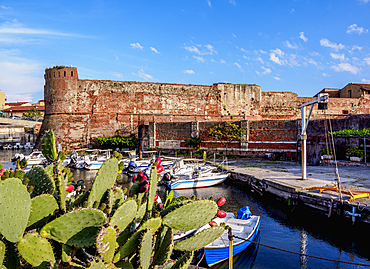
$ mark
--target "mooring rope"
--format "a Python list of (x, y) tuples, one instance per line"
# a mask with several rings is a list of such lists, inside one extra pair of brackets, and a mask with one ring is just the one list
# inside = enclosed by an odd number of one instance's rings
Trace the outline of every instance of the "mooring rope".
[(280, 248), (267, 245), (257, 242), (247, 239), (243, 238), (233, 235), (234, 238), (237, 238), (246, 241), (248, 241), (255, 244), (273, 249), (282, 251), (303, 256), (319, 259), (329, 261), (343, 263), (354, 265), (370, 267), (370, 264), (364, 264), (352, 262), (343, 261), (320, 257), (308, 254), (305, 254)]

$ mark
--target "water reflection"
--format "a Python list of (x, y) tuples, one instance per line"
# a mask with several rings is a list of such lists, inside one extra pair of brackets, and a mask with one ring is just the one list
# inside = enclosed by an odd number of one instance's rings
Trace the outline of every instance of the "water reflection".
[[(288, 253), (258, 245), (242, 253), (234, 259), (234, 268), (240, 269), (255, 268), (338, 268), (345, 269), (358, 267), (354, 265), (337, 262), (320, 260), (302, 255), (303, 253), (326, 258), (370, 265), (370, 253), (368, 245), (370, 241), (370, 233), (368, 233), (368, 226), (357, 223), (353, 226), (339, 224), (340, 220), (306, 212), (290, 208), (282, 208), (277, 201), (251, 195), (243, 186), (233, 186), (223, 184), (213, 187), (197, 189), (179, 190), (175, 191), (175, 198), (182, 195), (190, 197), (194, 195), (200, 199), (213, 197), (215, 201), (221, 197), (225, 197), (227, 201), (221, 209), (236, 214), (236, 210), (246, 205), (250, 206), (252, 213), (261, 216), (261, 225), (259, 239), (262, 244), (301, 253), (301, 255)], [(97, 171), (77, 170), (72, 170), (75, 181), (83, 179), (87, 189), (91, 188)], [(4, 164), (6, 168), (15, 167), (10, 161), (16, 151), (0, 151), (0, 162)], [(116, 183), (128, 189), (132, 186), (130, 178), (123, 176)], [(163, 198), (165, 189), (161, 187), (159, 195)], [(217, 269), (227, 268), (229, 264), (221, 264)]]

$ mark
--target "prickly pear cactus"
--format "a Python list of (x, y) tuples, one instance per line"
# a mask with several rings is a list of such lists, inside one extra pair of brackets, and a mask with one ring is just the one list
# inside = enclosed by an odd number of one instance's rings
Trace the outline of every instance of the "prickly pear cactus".
[(153, 164), (155, 165), (152, 165), (150, 173), (150, 179), (148, 195), (147, 206), (147, 213), (151, 213), (153, 206), (156, 193), (157, 189), (157, 183), (158, 179), (157, 176), (157, 170), (156, 163)]
[(28, 219), (27, 227), (31, 226), (36, 223), (44, 219), (49, 217), (54, 214), (54, 212), (58, 209), (58, 205), (55, 199), (52, 195), (48, 194), (45, 194), (38, 196), (31, 199), (31, 210), (30, 215)]
[(57, 157), (57, 153), (56, 144), (54, 133), (52, 130), (48, 130), (50, 131), (45, 132), (42, 138), (41, 145), (41, 149), (42, 153), (47, 160), (52, 162), (56, 161)]
[(124, 203), (125, 199), (124, 193), (128, 190), (126, 189), (124, 189), (124, 190), (118, 187), (113, 187), (113, 188), (109, 190), (109, 208), (113, 209), (114, 210), (116, 209)]
[(184, 230), (182, 231), (191, 230), (197, 228), (205, 224), (211, 220), (216, 214), (218, 209), (217, 203), (213, 201), (207, 200), (200, 200), (196, 201), (192, 201), (176, 209), (164, 216), (163, 220), (163, 224), (176, 230)]
[(66, 187), (68, 184), (68, 179), (69, 177), (67, 172), (65, 169), (65, 167), (60, 164), (56, 165), (55, 165), (54, 169), (56, 188), (56, 192), (55, 190), (54, 196), (57, 200), (59, 204), (60, 209), (64, 212), (66, 212)]
[(19, 252), (26, 261), (33, 266), (41, 266), (46, 268), (56, 263), (52, 247), (51, 246), (47, 239), (40, 237), (38, 233), (27, 233), (22, 239), (17, 246)]
[(151, 256), (152, 248), (153, 232), (149, 229), (147, 229), (144, 233), (140, 239), (139, 258), (139, 260), (140, 268), (144, 269), (148, 269), (150, 265)]
[(92, 261), (89, 267), (89, 269), (106, 269), (107, 267), (105, 266), (103, 261), (101, 260), (95, 260), (93, 261)]
[(194, 252), (186, 252), (181, 258), (177, 260), (175, 264), (170, 268), (172, 269), (184, 269), (188, 268), (193, 258), (194, 254)]
[(70, 245), (63, 244), (62, 247), (62, 262), (69, 263), (73, 260), (72, 259), (73, 247), (69, 246)]
[(0, 242), (0, 269), (2, 265), (4, 260), (6, 250), (6, 246), (4, 242), (1, 239)]
[(96, 247), (98, 252), (105, 262), (110, 263), (112, 260), (114, 256), (116, 241), (116, 230), (109, 226), (106, 228), (104, 227), (99, 234), (96, 241)]
[(40, 231), (40, 234), (42, 237), (52, 239), (61, 243), (71, 245), (70, 240), (73, 240), (73, 237), (86, 228), (93, 227), (100, 227), (107, 222), (105, 214), (99, 210), (95, 209), (87, 208), (83, 208), (67, 213), (45, 225)]
[(17, 178), (10, 178), (0, 182), (0, 233), (9, 241), (14, 243), (19, 242), (22, 238), (27, 225), (31, 207), (31, 199), (26, 186), (22, 184), (21, 180)]
[(115, 158), (111, 158), (103, 163), (96, 176), (88, 199), (88, 207), (92, 207), (95, 201), (101, 201), (101, 199), (106, 191), (112, 188), (116, 180), (118, 169), (118, 160)]
[(163, 228), (162, 226), (162, 232), (161, 234), (157, 236), (157, 240), (155, 246), (156, 246), (155, 253), (153, 260), (153, 264), (156, 265), (164, 265), (169, 259), (172, 252), (174, 246), (173, 235), (172, 229), (164, 226)]
[(211, 243), (221, 236), (225, 230), (225, 227), (219, 226), (216, 226), (209, 228), (202, 231), (194, 235), (187, 239), (177, 242), (174, 247), (175, 250), (186, 251), (194, 251), (202, 248)]
[(28, 186), (33, 186), (33, 190), (31, 194), (31, 197), (35, 197), (40, 195), (43, 194), (54, 194), (55, 190), (55, 185), (54, 181), (52, 177), (45, 169), (40, 166), (36, 166), (24, 175), (24, 178), (28, 178), (29, 180)]
[(132, 222), (136, 215), (137, 211), (137, 205), (136, 201), (132, 200), (126, 200), (124, 204), (119, 207), (113, 215), (111, 219), (110, 224), (112, 227), (116, 227), (116, 225), (119, 230), (124, 230), (127, 226), (128, 224)]

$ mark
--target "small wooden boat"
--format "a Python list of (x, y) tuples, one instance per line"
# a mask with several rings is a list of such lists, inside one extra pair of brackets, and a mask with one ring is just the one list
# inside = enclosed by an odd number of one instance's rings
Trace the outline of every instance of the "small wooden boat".
[[(261, 217), (254, 215), (247, 216), (247, 219), (239, 219), (234, 217), (236, 216), (232, 213), (227, 213), (227, 216), (224, 218), (217, 218), (212, 220), (219, 224), (224, 223), (232, 229), (233, 241), (233, 255), (236, 255), (244, 250), (248, 247), (254, 243), (251, 243), (257, 236), (260, 227)], [(210, 244), (204, 247), (202, 250), (206, 262), (208, 266), (212, 266), (216, 264), (229, 258), (229, 249), (228, 230), (224, 231), (223, 235)], [(201, 228), (197, 232), (210, 227), (211, 225), (207, 224)], [(247, 207), (242, 208), (249, 208)]]

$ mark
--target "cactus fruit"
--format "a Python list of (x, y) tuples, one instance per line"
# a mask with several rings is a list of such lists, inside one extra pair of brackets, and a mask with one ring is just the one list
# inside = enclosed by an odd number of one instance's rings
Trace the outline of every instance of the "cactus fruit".
[(21, 255), (27, 262), (33, 266), (38, 266), (47, 267), (56, 263), (52, 247), (51, 246), (47, 239), (40, 237), (38, 233), (27, 233), (17, 245), (18, 250)]
[(220, 197), (222, 198), (219, 198), (218, 202), (217, 200), (217, 205), (220, 207), (225, 204), (226, 200), (224, 197)]
[(172, 229), (164, 226), (163, 228), (162, 226), (162, 231), (161, 236), (157, 236), (156, 246), (155, 253), (153, 260), (153, 264), (156, 265), (164, 265), (169, 259), (172, 252), (174, 246), (173, 235)]
[(153, 233), (152, 232), (150, 229), (146, 229), (140, 240), (139, 257), (140, 268), (144, 269), (148, 269), (150, 265), (151, 256), (152, 248)]
[(47, 160), (50, 161), (55, 161), (57, 158), (57, 154), (56, 143), (54, 133), (52, 130), (48, 130), (50, 131), (45, 132), (42, 138), (41, 145), (41, 149), (42, 153)]
[(53, 179), (51, 175), (43, 168), (39, 166), (36, 166), (24, 175), (24, 178), (28, 178), (30, 180), (28, 184), (28, 186), (33, 186), (34, 188), (31, 195), (31, 198), (43, 194), (54, 194), (55, 190), (55, 184)]
[(17, 178), (10, 178), (4, 181), (0, 181), (0, 233), (9, 241), (14, 243), (19, 242), (22, 238), (27, 225), (31, 207), (31, 200), (30, 195), (27, 190), (26, 186), (23, 185), (21, 180)]
[[(207, 223), (216, 215), (218, 208), (217, 204), (213, 201), (207, 200), (200, 200), (196, 201), (192, 201), (174, 210), (166, 215), (163, 219), (163, 224), (174, 229), (179, 230), (185, 230), (183, 231), (194, 229), (199, 227)], [(186, 220), (185, 216), (189, 216)]]
[(217, 217), (221, 218), (225, 218), (227, 214), (225, 211), (221, 210), (220, 209), (217, 213)]
[(115, 182), (118, 170), (118, 162), (116, 158), (111, 158), (103, 163), (96, 176), (88, 199), (88, 206), (91, 207), (95, 201), (100, 201), (104, 194), (107, 190), (112, 188)]
[(201, 232), (197, 233), (189, 238), (183, 240), (176, 243), (175, 244), (174, 248), (175, 250), (186, 251), (194, 251), (198, 249), (202, 248), (211, 243), (221, 236), (225, 230), (225, 226), (215, 226), (210, 228), (202, 230)]
[(52, 195), (47, 194), (43, 194), (43, 195), (38, 196), (31, 199), (31, 208), (30, 215), (28, 219), (27, 227), (28, 227), (54, 214), (55, 210), (59, 209), (58, 208), (58, 205), (55, 199)]
[(127, 200), (124, 204), (119, 207), (113, 215), (110, 221), (110, 225), (113, 227), (118, 226), (116, 227), (120, 230), (124, 230), (127, 226), (128, 224), (132, 222), (136, 215), (137, 211), (137, 205), (135, 201), (133, 200)]
[(100, 227), (106, 223), (107, 221), (104, 213), (96, 209), (86, 208), (88, 209), (83, 208), (68, 213), (63, 215), (47, 224), (40, 230), (40, 234), (42, 237), (52, 239), (61, 243), (72, 245), (76, 244), (73, 237), (79, 233), (86, 228), (95, 227)]
[(110, 263), (112, 260), (114, 256), (116, 241), (116, 230), (109, 226), (106, 228), (104, 227), (100, 232), (97, 238), (96, 243), (96, 247), (98, 252), (105, 262)]

